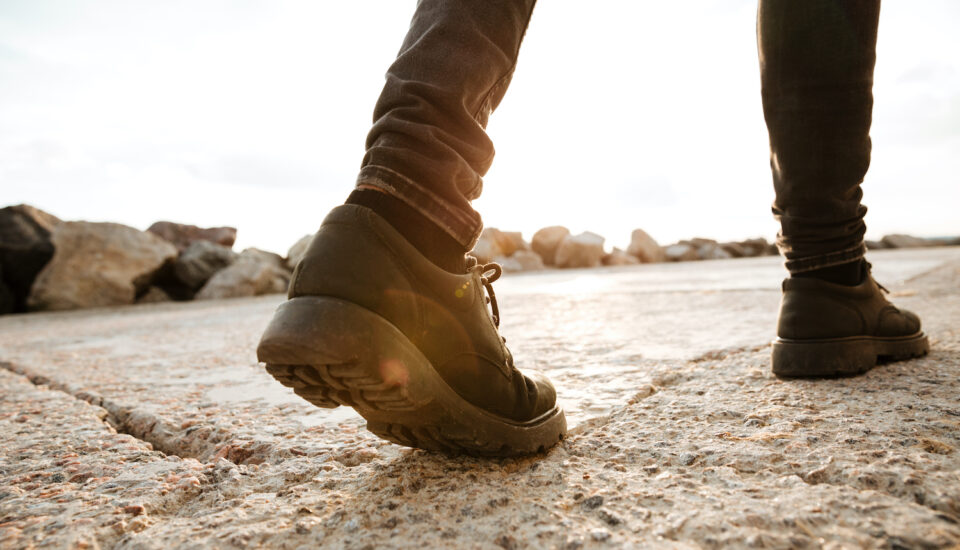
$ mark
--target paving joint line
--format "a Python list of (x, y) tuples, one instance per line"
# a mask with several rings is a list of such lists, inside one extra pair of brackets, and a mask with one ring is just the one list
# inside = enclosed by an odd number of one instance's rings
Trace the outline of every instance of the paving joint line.
[[(0, 361), (0, 367), (24, 378), (35, 386), (44, 386), (96, 407), (103, 409), (106, 413), (103, 422), (119, 433), (129, 435), (150, 445), (152, 449), (165, 455), (201, 460), (197, 453), (192, 453), (161, 436), (151, 435), (155, 432), (170, 436), (176, 431), (160, 418), (153, 414), (108, 399), (94, 392), (79, 389), (34, 372), (27, 368), (8, 361)], [(147, 429), (143, 430), (132, 429), (131, 421), (141, 415), (151, 417), (152, 422), (145, 423)]]

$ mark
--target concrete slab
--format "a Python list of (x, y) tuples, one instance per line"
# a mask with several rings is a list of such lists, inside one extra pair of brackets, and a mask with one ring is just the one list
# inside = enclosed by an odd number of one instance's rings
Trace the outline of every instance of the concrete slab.
[[(505, 335), (520, 364), (547, 372), (555, 381), (574, 428), (566, 442), (545, 456), (513, 460), (453, 459), (385, 444), (362, 430), (363, 421), (349, 409), (315, 410), (267, 376), (252, 355), (259, 335), (281, 297), (0, 317), (0, 361), (6, 361), (0, 410), (0, 442), (5, 450), (0, 475), (0, 540), (14, 548), (43, 544), (138, 548), (255, 546), (406, 547), (416, 546), (572, 548), (607, 545), (804, 547), (824, 545), (948, 546), (960, 542), (960, 429), (960, 336), (958, 332), (960, 248), (870, 252), (876, 276), (892, 289), (897, 303), (920, 312), (935, 347), (929, 358), (877, 368), (861, 378), (793, 383), (772, 378), (767, 364), (783, 271), (777, 258), (765, 258), (507, 275), (497, 285)], [(94, 474), (83, 479), (55, 464), (63, 449), (80, 449), (69, 466)], [(137, 493), (109, 492), (134, 478), (151, 481)], [(52, 490), (63, 503), (47, 509), (43, 501)], [(111, 441), (107, 449), (86, 441)]]

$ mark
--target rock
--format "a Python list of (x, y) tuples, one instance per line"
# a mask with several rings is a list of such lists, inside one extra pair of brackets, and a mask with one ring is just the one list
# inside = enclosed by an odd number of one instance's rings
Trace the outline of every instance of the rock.
[(612, 536), (610, 532), (604, 529), (595, 529), (590, 532), (590, 536), (593, 541), (602, 543), (610, 540)]
[(521, 232), (513, 232), (497, 231), (496, 238), (499, 246), (504, 256), (513, 256), (517, 251), (530, 250), (530, 245), (523, 240)]
[(600, 265), (604, 252), (603, 248), (604, 238), (594, 233), (584, 232), (575, 236), (567, 235), (556, 249), (555, 260), (557, 267), (566, 268), (594, 267)]
[(571, 233), (568, 229), (562, 226), (551, 226), (538, 230), (533, 236), (531, 242), (532, 249), (542, 258), (545, 265), (555, 265), (555, 257), (556, 251), (560, 244)]
[(503, 257), (496, 258), (495, 261), (500, 264), (505, 272), (516, 272), (540, 270), (544, 269), (544, 265), (540, 256), (534, 252), (529, 250), (518, 250), (511, 256), (507, 258)]
[(181, 224), (167, 221), (157, 221), (146, 230), (174, 244), (181, 253), (192, 243), (199, 240), (208, 241), (228, 247), (232, 247), (236, 239), (237, 228), (227, 227), (203, 228), (193, 225)]
[[(697, 254), (698, 258), (703, 260), (720, 259), (726, 259), (734, 257), (730, 253), (725, 250), (715, 241), (703, 239), (699, 239), (700, 243), (696, 243)], [(698, 241), (696, 238), (694, 241)]]
[(739, 243), (735, 242), (726, 242), (719, 245), (731, 257), (735, 258), (739, 258), (747, 256), (748, 252), (744, 246)]
[(714, 247), (719, 247), (719, 244), (715, 240), (697, 237), (689, 240), (680, 241), (681, 244), (691, 244), (697, 251), (697, 256), (702, 259), (704, 255), (709, 255)]
[(501, 237), (499, 236), (500, 231), (495, 228), (485, 228), (482, 232), (477, 242), (469, 254), (475, 256), (480, 264), (488, 263), (494, 260), (494, 258), (507, 255), (501, 247), (500, 243)]
[(626, 252), (631, 255), (637, 258), (643, 263), (662, 262), (665, 258), (664, 253), (662, 248), (651, 236), (641, 229), (635, 229), (631, 235), (631, 241)]
[(604, 497), (601, 495), (595, 495), (584, 499), (581, 503), (582, 507), (587, 510), (594, 510), (603, 505), (604, 501)]
[(218, 271), (232, 264), (239, 256), (231, 248), (208, 241), (200, 240), (194, 242), (186, 248), (173, 265), (174, 277), (185, 286), (193, 291), (198, 290), (205, 283)]
[(881, 241), (865, 240), (865, 244), (868, 250), (876, 250), (888, 248), (886, 244)]
[(520, 232), (506, 232), (492, 227), (488, 227), (483, 230), (474, 249), (470, 254), (476, 256), (483, 264), (492, 261), (496, 256), (509, 257), (519, 250), (529, 250), (530, 246), (524, 241)]
[(702, 259), (708, 260), (725, 259), (733, 258), (734, 256), (720, 246), (715, 246), (706, 250), (702, 250), (698, 251)]
[(303, 257), (312, 241), (313, 235), (305, 235), (289, 248), (285, 261), (286, 267), (292, 271)]
[(283, 257), (275, 253), (252, 247), (245, 249), (239, 254), (238, 259), (247, 258), (277, 266), (283, 268), (287, 265)]
[(54, 229), (51, 237), (55, 251), (53, 257), (40, 273), (33, 285), (27, 305), (32, 310), (60, 310), (128, 304), (133, 303), (138, 291), (147, 287), (158, 270), (177, 255), (176, 248), (156, 235), (115, 223), (63, 222)]
[(686, 243), (678, 243), (666, 247), (664, 250), (665, 256), (668, 261), (689, 261), (699, 259), (697, 250), (693, 245)]
[(54, 249), (51, 239), (51, 233), (61, 220), (52, 215), (28, 205), (22, 204), (0, 209), (0, 266), (4, 267), (1, 281), (7, 289), (11, 303), (12, 311), (25, 311), (27, 298), (34, 280), (53, 255)]
[(930, 242), (925, 239), (903, 234), (891, 234), (883, 237), (880, 242), (889, 248), (910, 248), (930, 246)]
[(744, 252), (744, 257), (771, 255), (771, 250), (773, 250), (772, 255), (776, 255), (778, 253), (774, 244), (769, 243), (763, 238), (746, 239), (738, 243)]
[(618, 248), (614, 248), (612, 252), (603, 256), (602, 261), (603, 265), (612, 266), (633, 265), (641, 262), (637, 257), (626, 252)]
[(493, 261), (501, 265), (503, 272), (507, 273), (516, 272), (520, 272), (524, 271), (522, 264), (515, 260), (511, 258), (501, 256), (493, 259)]
[(198, 300), (217, 299), (260, 295), (286, 292), (291, 275), (285, 268), (283, 258), (278, 255), (252, 248), (243, 251), (234, 263), (214, 274), (194, 297)]
[(157, 286), (151, 286), (143, 295), (136, 299), (136, 303), (140, 304), (147, 303), (159, 303), (172, 301), (173, 299), (165, 290)]

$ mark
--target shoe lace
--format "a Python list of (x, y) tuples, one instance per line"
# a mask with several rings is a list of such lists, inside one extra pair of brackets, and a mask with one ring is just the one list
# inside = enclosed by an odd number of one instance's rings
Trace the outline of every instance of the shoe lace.
[[(480, 264), (478, 259), (473, 256), (467, 256), (467, 272), (475, 270), (479, 270), (480, 274), (480, 280), (486, 291), (485, 303), (490, 304), (495, 327), (499, 328), (500, 315), (495, 293), (492, 285), (502, 274), (502, 266), (495, 262)], [(506, 339), (501, 337), (504, 341)]]

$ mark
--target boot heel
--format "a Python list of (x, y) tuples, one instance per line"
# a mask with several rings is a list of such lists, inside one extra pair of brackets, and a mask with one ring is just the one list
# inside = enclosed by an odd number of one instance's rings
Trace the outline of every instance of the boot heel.
[(806, 342), (779, 338), (773, 342), (771, 360), (774, 374), (785, 377), (832, 377), (862, 373), (874, 367), (877, 362), (877, 355), (873, 341), (869, 339), (843, 339)]
[(264, 333), (257, 350), (258, 359), (266, 364), (266, 370), (280, 382), (308, 401), (321, 407), (351, 406), (367, 420), (367, 428), (376, 435), (402, 445), (452, 453), (500, 456), (521, 455), (544, 451), (563, 439), (567, 429), (563, 412), (559, 406), (529, 421), (517, 422), (491, 414), (467, 402), (446, 383), (429, 361), (403, 333), (383, 317), (354, 303), (330, 297), (305, 296), (292, 299), (281, 305)]
[(420, 369), (430, 365), (424, 356), (390, 323), (378, 315), (356, 304), (335, 298), (307, 296), (294, 298), (281, 305), (261, 338), (257, 351), (258, 359), (266, 364), (266, 370), (284, 385), (293, 388), (294, 392), (317, 406), (331, 408), (343, 404), (362, 410), (390, 411), (415, 409), (431, 399), (431, 389), (422, 376), (411, 379), (409, 368)]

